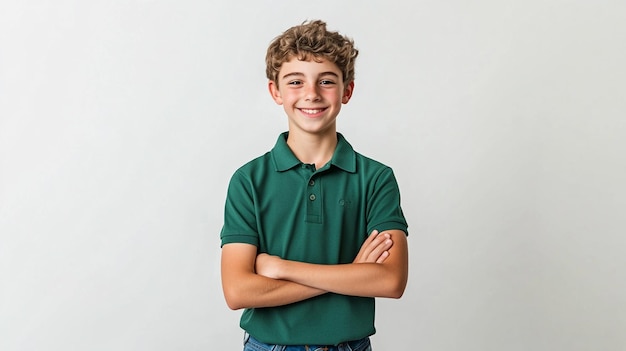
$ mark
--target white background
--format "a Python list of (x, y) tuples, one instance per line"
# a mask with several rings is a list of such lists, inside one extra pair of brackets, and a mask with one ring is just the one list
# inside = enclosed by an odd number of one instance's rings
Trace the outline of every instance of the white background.
[(410, 282), (402, 300), (378, 300), (375, 350), (626, 350), (626, 40), (625, 3), (620, 1), (283, 1), (153, 1), (3, 0), (0, 6), (0, 350), (241, 350), (240, 312), (226, 309), (219, 281), (219, 239), (227, 181), (238, 166), (270, 149), (287, 121), (267, 92), (264, 65), (265, 48), (276, 34), (307, 19), (324, 19), (330, 27), (354, 38), (361, 53), (358, 59), (355, 95), (340, 115), (339, 129), (360, 152), (392, 166), (400, 184), (404, 210), (410, 225)]

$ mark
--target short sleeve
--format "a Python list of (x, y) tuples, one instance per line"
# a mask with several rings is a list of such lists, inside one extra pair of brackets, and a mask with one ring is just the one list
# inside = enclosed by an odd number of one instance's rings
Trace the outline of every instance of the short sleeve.
[(408, 236), (408, 226), (401, 207), (400, 191), (395, 177), (391, 168), (385, 167), (378, 175), (375, 179), (372, 189), (369, 191), (367, 203), (367, 221), (368, 233), (375, 229), (381, 231), (394, 229), (403, 230)]
[(242, 173), (238, 171), (232, 177), (229, 184), (225, 205), (224, 218), (224, 223), (221, 232), (221, 246), (231, 243), (245, 243), (259, 246), (259, 240), (255, 207), (255, 200), (254, 189), (250, 180)]

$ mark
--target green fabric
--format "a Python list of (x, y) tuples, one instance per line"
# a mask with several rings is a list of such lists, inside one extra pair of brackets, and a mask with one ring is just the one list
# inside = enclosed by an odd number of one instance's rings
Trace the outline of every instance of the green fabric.
[[(352, 262), (362, 244), (372, 230), (400, 229), (407, 233), (407, 224), (401, 209), (399, 190), (391, 168), (355, 152), (349, 143), (338, 132), (338, 145), (330, 162), (317, 171), (313, 165), (302, 164), (293, 154), (286, 143), (287, 133), (282, 133), (272, 151), (251, 161), (237, 170), (231, 179), (226, 200), (224, 225), (221, 234), (222, 245), (233, 243), (248, 243), (257, 246), (259, 251), (291, 260), (321, 264), (340, 264)], [(241, 327), (262, 342), (283, 345), (306, 344), (336, 344), (365, 337), (374, 333), (374, 299), (328, 293), (308, 300), (280, 307), (248, 309), (242, 314)]]

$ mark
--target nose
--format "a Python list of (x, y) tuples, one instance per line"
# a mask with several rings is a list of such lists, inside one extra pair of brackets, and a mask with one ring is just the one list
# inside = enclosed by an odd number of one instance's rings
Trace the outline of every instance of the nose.
[(320, 100), (319, 87), (317, 84), (309, 84), (311, 85), (306, 85), (305, 89), (305, 100), (308, 101), (316, 101)]

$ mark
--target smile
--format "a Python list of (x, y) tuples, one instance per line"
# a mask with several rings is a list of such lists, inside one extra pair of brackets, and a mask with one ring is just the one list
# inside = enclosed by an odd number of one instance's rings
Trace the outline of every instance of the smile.
[(306, 114), (315, 115), (313, 114), (318, 114), (326, 110), (326, 108), (311, 109), (301, 108), (299, 110)]

